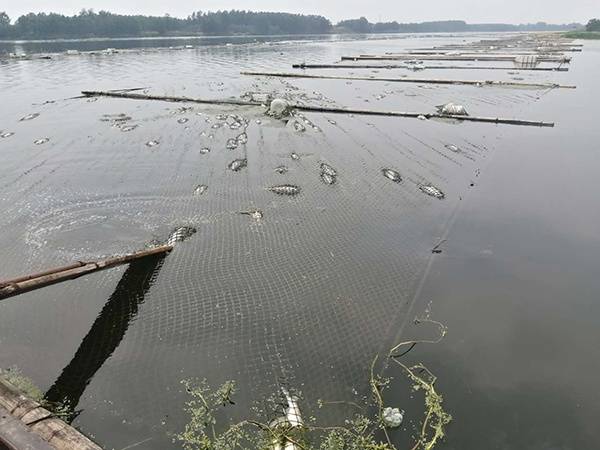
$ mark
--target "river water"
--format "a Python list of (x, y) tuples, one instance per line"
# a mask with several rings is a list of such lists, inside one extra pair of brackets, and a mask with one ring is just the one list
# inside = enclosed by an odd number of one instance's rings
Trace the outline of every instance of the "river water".
[[(192, 226), (198, 231), (164, 259), (143, 261), (0, 302), (0, 367), (17, 367), (53, 399), (77, 413), (72, 423), (107, 448), (176, 449), (171, 437), (185, 426), (183, 378), (206, 378), (213, 386), (234, 379), (241, 390), (230, 417), (239, 420), (282, 385), (302, 393), (301, 408), (320, 423), (334, 423), (347, 413), (345, 407), (316, 408), (317, 399), (356, 401), (369, 394), (369, 367), (374, 357), (400, 341), (435, 338), (436, 329), (414, 317), (442, 322), (449, 332), (439, 344), (415, 346), (404, 361), (424, 364), (439, 377), (436, 386), (453, 418), (440, 448), (555, 449), (596, 448), (600, 444), (595, 425), (600, 405), (595, 383), (600, 363), (598, 343), (600, 219), (595, 180), (600, 164), (597, 155), (600, 133), (593, 117), (600, 94), (596, 81), (600, 44), (589, 43), (575, 56), (569, 72), (508, 72), (499, 70), (441, 70), (418, 72), (418, 77), (511, 80), (576, 84), (577, 90), (545, 90), (332, 80), (284, 79), (241, 76), (240, 71), (290, 71), (291, 63), (332, 63), (344, 55), (380, 53), (491, 37), (470, 35), (387, 36), (379, 39), (324, 37), (258, 39), (75, 41), (0, 44), (0, 135), (0, 207), (0, 279), (75, 261), (126, 253), (165, 239), (176, 226)], [(78, 98), (81, 90), (106, 90), (144, 87), (144, 93), (219, 99), (272, 95), (311, 105), (428, 112), (451, 100), (465, 105), (471, 115), (556, 121), (554, 129), (311, 113), (285, 123), (266, 116), (260, 107), (226, 107), (101, 98)], [(422, 397), (410, 390), (401, 371), (391, 366), (386, 373), (395, 378), (385, 400), (406, 410), (405, 424), (391, 436), (401, 448), (410, 447), (423, 414)], [(413, 76), (405, 70), (333, 70), (314, 72), (340, 75)], [(287, 184), (301, 188), (298, 196), (276, 196), (269, 187)], [(336, 169), (335, 184), (326, 184), (321, 174), (322, 162)], [(50, 54), (50, 59), (10, 59), (6, 53)], [(426, 195), (420, 188), (431, 184), (446, 194), (442, 200)], [(382, 175), (385, 168), (397, 170), (403, 179), (399, 184)], [(248, 167), (231, 171), (231, 162), (244, 159)], [(264, 215), (258, 220), (245, 213), (257, 210)], [(66, 49), (92, 53), (66, 55)]]

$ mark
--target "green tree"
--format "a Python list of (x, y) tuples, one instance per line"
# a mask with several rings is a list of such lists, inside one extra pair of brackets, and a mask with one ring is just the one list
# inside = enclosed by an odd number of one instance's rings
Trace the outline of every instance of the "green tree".
[(586, 27), (586, 31), (600, 31), (600, 20), (598, 19), (592, 19), (587, 23)]

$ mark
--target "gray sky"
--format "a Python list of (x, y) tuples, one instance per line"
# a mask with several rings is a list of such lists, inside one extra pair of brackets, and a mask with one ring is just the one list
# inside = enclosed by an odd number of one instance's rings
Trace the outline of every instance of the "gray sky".
[(22, 14), (29, 12), (58, 12), (66, 14), (73, 14), (84, 8), (102, 9), (117, 13), (129, 14), (134, 13), (157, 15), (168, 13), (173, 16), (184, 17), (196, 10), (242, 9), (302, 13), (311, 13), (323, 15), (335, 21), (345, 18), (364, 16), (373, 21), (388, 21), (395, 20), (402, 22), (454, 19), (463, 19), (469, 22), (490, 22), (521, 23), (543, 21), (551, 23), (586, 22), (590, 18), (600, 15), (600, 0), (424, 0), (418, 1), (400, 0), (256, 0), (252, 2), (240, 0), (205, 0), (201, 1), (183, 0), (168, 2), (161, 0), (18, 0), (0, 0), (0, 11), (5, 10), (13, 20)]

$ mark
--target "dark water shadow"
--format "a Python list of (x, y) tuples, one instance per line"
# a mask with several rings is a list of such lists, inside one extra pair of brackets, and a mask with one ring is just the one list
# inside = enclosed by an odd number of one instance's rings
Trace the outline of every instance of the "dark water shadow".
[(165, 256), (164, 254), (135, 261), (130, 264), (110, 297), (80, 345), (74, 356), (45, 395), (45, 400), (60, 407), (66, 415), (65, 421), (72, 422), (79, 413), (76, 408), (86, 388), (96, 373), (117, 348), (124, 337), (131, 322), (136, 317), (140, 305), (144, 302), (146, 294), (154, 283), (163, 264)]

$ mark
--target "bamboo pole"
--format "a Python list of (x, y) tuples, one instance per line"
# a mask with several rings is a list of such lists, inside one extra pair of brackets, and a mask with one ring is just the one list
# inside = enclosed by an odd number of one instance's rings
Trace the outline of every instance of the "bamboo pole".
[[(547, 127), (554, 127), (554, 122), (532, 121), (528, 120), (496, 118), (454, 115), (448, 115), (433, 113), (419, 113), (369, 110), (323, 107), (293, 104), (290, 107), (299, 111), (316, 112), (339, 114), (349, 114), (378, 116), (399, 117), (425, 119), (435, 118), (487, 123)], [(115, 93), (100, 91), (81, 91), (85, 96), (104, 96), (134, 99), (183, 102), (187, 101), (199, 103), (218, 104), (222, 103), (198, 99), (191, 99), (184, 97), (169, 97), (151, 96), (151, 97), (132, 94), (115, 95)], [(251, 104), (255, 106), (261, 106), (258, 104)]]
[[(406, 55), (368, 55), (346, 56), (341, 57), (341, 61), (382, 60), (427, 60), (450, 61), (515, 61), (515, 57), (508, 55), (496, 55), (492, 56), (488, 55), (424, 55), (417, 58), (416, 55), (404, 54)], [(550, 62), (569, 63), (572, 59), (569, 57), (554, 57), (542, 56), (536, 58), (538, 62)]]
[(206, 104), (221, 105), (248, 106), (260, 106), (260, 102), (253, 102), (231, 99), (202, 99), (186, 97), (166, 96), (162, 96), (143, 94), (136, 94), (128, 92), (100, 91), (82, 91), (82, 95), (86, 97), (94, 97), (101, 96), (121, 98), (148, 100), (155, 100), (173, 102), (182, 102)]
[(408, 83), (429, 84), (458, 85), (465, 85), (481, 87), (482, 86), (508, 86), (525, 87), (545, 89), (562, 88), (574, 89), (575, 86), (550, 83), (526, 83), (506, 81), (478, 80), (463, 80), (441, 79), (407, 78), (388, 78), (366, 77), (340, 76), (316, 75), (311, 75), (300, 73), (285, 73), (263, 72), (241, 72), (242, 75), (257, 76), (263, 76), (287, 78), (321, 79), (340, 80), (370, 81)]
[(174, 247), (170, 245), (164, 245), (158, 247), (133, 253), (96, 262), (76, 263), (71, 265), (49, 270), (32, 275), (17, 278), (0, 283), (0, 300), (4, 299), (47, 286), (69, 280), (75, 279), (88, 274), (128, 263), (135, 260), (151, 256), (170, 252)]
[[(374, 65), (368, 64), (363, 65), (341, 64), (311, 64), (301, 63), (299, 64), (293, 64), (291, 68), (300, 69), (402, 69), (413, 70), (413, 67), (403, 64)], [(570, 69), (566, 67), (541, 67), (527, 68), (505, 67), (483, 66), (418, 66), (419, 69), (425, 69), (472, 70), (498, 70), (511, 71), (515, 70), (522, 71), (555, 71), (566, 72)]]
[(23, 423), (29, 431), (38, 436), (56, 450), (102, 450), (100, 447), (74, 428), (62, 421), (49, 411), (44, 408), (37, 402), (23, 395), (20, 391), (7, 381), (0, 378), (0, 406), (7, 410), (13, 417)]

